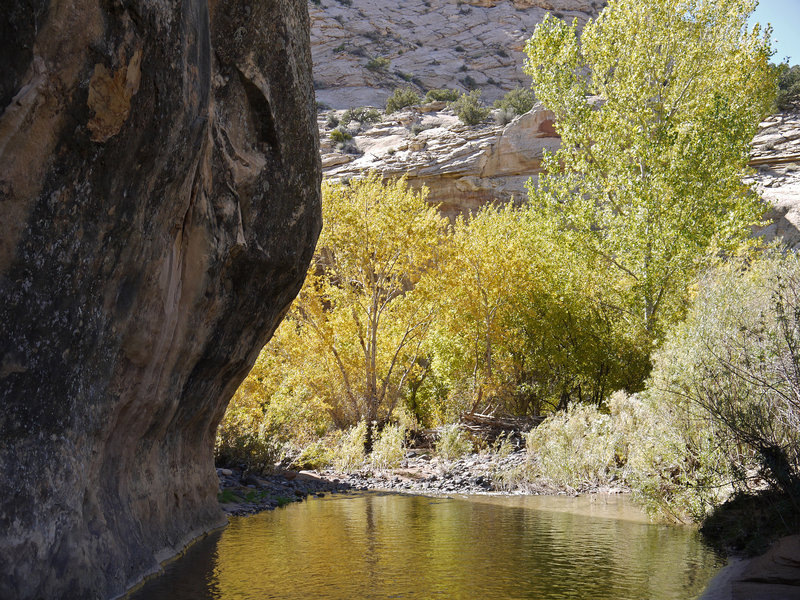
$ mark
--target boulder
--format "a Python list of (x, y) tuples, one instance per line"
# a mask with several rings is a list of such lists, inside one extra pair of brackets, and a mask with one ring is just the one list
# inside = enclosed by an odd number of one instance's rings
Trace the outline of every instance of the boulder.
[(118, 596), (198, 536), (226, 523), (217, 501), (218, 480), (213, 465), (214, 432), (229, 399), (301, 286), (320, 228), (320, 172), (306, 0), (214, 1), (35, 0), (25, 3), (5, 2), (0, 19), (0, 256), (0, 598), (106, 598)]

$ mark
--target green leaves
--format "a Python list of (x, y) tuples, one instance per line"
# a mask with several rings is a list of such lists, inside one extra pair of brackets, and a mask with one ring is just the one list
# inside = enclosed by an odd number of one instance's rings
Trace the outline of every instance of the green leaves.
[(620, 313), (630, 317), (652, 337), (659, 338), (664, 325), (680, 317), (687, 286), (709, 251), (733, 253), (744, 243), (765, 208), (743, 181), (750, 142), (761, 119), (770, 109), (775, 88), (774, 73), (769, 66), (769, 34), (745, 27), (754, 4), (748, 0), (657, 0), (650, 2), (612, 0), (597, 20), (586, 25), (579, 42), (577, 27), (549, 18), (539, 25), (527, 45), (526, 71), (532, 76), (536, 97), (557, 114), (557, 128), (562, 138), (562, 148), (544, 161), (549, 171), (531, 191), (531, 203), (544, 207), (574, 236), (578, 251), (594, 255), (609, 271), (608, 293), (619, 305)]

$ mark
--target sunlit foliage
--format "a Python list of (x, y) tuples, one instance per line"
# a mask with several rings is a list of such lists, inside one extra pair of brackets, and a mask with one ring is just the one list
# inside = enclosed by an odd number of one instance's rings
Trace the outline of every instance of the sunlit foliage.
[(526, 70), (532, 77), (536, 97), (556, 114), (556, 127), (562, 138), (562, 148), (544, 161), (548, 171), (531, 192), (531, 201), (561, 218), (561, 227), (576, 237), (576, 248), (595, 257), (608, 276), (603, 302), (649, 336), (657, 339), (668, 324), (680, 318), (688, 286), (709, 251), (734, 253), (763, 214), (763, 205), (742, 180), (750, 143), (760, 121), (769, 112), (775, 95), (774, 71), (769, 64), (769, 34), (746, 26), (754, 4), (752, 0), (612, 0), (596, 20), (587, 24), (579, 41), (576, 21), (570, 24), (548, 16), (528, 42)]
[(420, 348), (434, 316), (434, 307), (427, 294), (425, 277), (439, 259), (438, 248), (445, 224), (435, 207), (425, 203), (425, 190), (418, 192), (409, 189), (403, 179), (385, 182), (373, 174), (361, 180), (353, 180), (347, 185), (324, 183), (323, 188), (323, 217), (325, 224), (318, 245), (318, 257), (294, 306), (291, 318), (302, 328), (302, 349), (306, 379), (316, 396), (325, 402), (335, 423), (341, 427), (366, 419), (368, 423), (386, 421), (397, 404), (409, 379), (419, 367)]
[[(651, 393), (672, 404), (690, 404), (703, 409), (718, 425), (719, 435), (746, 450), (760, 466), (759, 476), (787, 494), (800, 497), (800, 262), (795, 254), (784, 256), (771, 252), (747, 264), (734, 262), (723, 265), (705, 275), (698, 284), (698, 295), (686, 321), (672, 331), (664, 347), (656, 354)], [(745, 485), (749, 482), (743, 467), (739, 482)]]

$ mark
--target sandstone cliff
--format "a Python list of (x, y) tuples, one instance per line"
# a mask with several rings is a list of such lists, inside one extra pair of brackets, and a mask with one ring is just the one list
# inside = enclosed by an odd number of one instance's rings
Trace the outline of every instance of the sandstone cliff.
[(759, 133), (754, 140), (751, 164), (756, 171), (754, 178), (758, 191), (771, 207), (765, 216), (769, 224), (759, 232), (768, 239), (780, 237), (792, 247), (800, 247), (800, 113), (781, 113), (765, 120)]
[[(409, 182), (416, 187), (427, 186), (430, 190), (429, 201), (441, 205), (442, 211), (449, 216), (465, 213), (491, 202), (524, 201), (527, 197), (525, 182), (542, 171), (543, 152), (556, 150), (561, 142), (554, 128), (554, 116), (540, 105), (503, 126), (490, 121), (476, 126), (466, 126), (441, 102), (406, 109), (390, 115), (382, 115), (380, 123), (348, 123), (348, 130), (353, 133), (353, 140), (345, 145), (335, 143), (329, 138), (332, 130), (330, 116), (342, 115), (342, 111), (323, 111), (317, 119), (320, 132), (323, 170), (326, 177), (336, 181), (349, 179), (371, 169), (388, 176), (408, 175)], [(753, 142), (751, 167), (755, 170), (751, 181), (770, 207), (765, 217), (769, 224), (758, 232), (769, 240), (779, 236), (792, 247), (800, 246), (800, 113), (783, 113), (766, 118)]]
[(605, 4), (605, 0), (409, 0), (393, 3), (382, 0), (312, 0), (309, 5), (312, 21), (312, 47), (317, 100), (337, 110), (368, 105), (381, 107), (396, 86), (412, 86), (423, 92), (433, 88), (482, 89), (484, 99), (494, 101), (515, 87), (528, 87), (531, 79), (522, 72), (524, 43), (548, 11), (569, 21), (576, 17), (581, 24), (596, 15)]
[(538, 105), (531, 112), (517, 117), (505, 126), (489, 123), (473, 126), (464, 125), (443, 103), (432, 103), (419, 108), (410, 108), (387, 116), (378, 124), (352, 124), (353, 142), (345, 147), (331, 142), (326, 113), (319, 118), (323, 168), (326, 177), (332, 180), (344, 180), (373, 169), (387, 176), (408, 175), (409, 183), (417, 187), (426, 186), (430, 189), (429, 202), (440, 205), (443, 213), (452, 216), (474, 210), (489, 202), (514, 200), (523, 201), (527, 198), (525, 182), (540, 172), (544, 150), (554, 151), (561, 142), (554, 129), (554, 115)]
[(214, 433), (228, 400), (300, 287), (319, 229), (319, 163), (306, 0), (129, 2), (36, 0), (29, 3), (3, 2), (0, 19), (0, 300), (0, 598), (106, 598), (118, 595), (198, 535), (225, 522), (216, 499), (218, 482), (211, 462)]

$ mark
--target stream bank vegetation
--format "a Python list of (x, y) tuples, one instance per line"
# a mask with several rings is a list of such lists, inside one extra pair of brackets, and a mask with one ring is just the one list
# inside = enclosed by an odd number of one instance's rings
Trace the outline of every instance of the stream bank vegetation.
[[(401, 462), (408, 442), (434, 430), (437, 451), (449, 461), (486, 443), (470, 437), (464, 421), (482, 415), (508, 416), (530, 425), (524, 437), (529, 459), (496, 477), (497, 487), (514, 488), (544, 480), (569, 491), (611, 484), (630, 488), (651, 513), (676, 521), (703, 521), (729, 499), (774, 492), (796, 511), (800, 496), (800, 264), (792, 251), (757, 244), (750, 237), (765, 208), (744, 180), (752, 137), (775, 103), (777, 71), (770, 63), (770, 32), (746, 26), (754, 4), (748, 0), (611, 0), (598, 19), (586, 25), (579, 40), (577, 25), (546, 17), (526, 47), (536, 98), (556, 113), (562, 148), (545, 158), (547, 173), (529, 184), (528, 203), (490, 206), (450, 223), (426, 202), (426, 189), (412, 190), (405, 179), (385, 181), (374, 173), (346, 183), (323, 183), (324, 229), (305, 286), (232, 402), (218, 433), (218, 460), (264, 468), (280, 462), (306, 468), (389, 469)], [(493, 449), (511, 451), (507, 435)]]

